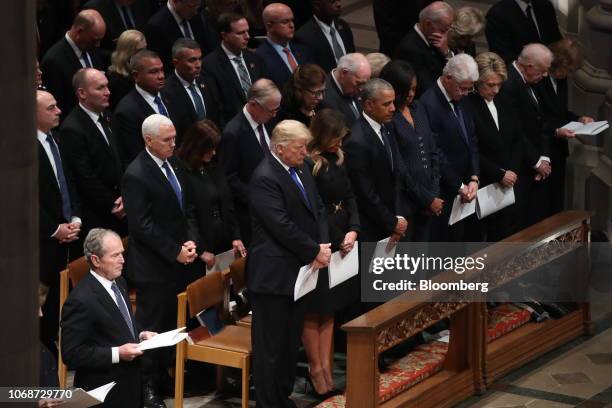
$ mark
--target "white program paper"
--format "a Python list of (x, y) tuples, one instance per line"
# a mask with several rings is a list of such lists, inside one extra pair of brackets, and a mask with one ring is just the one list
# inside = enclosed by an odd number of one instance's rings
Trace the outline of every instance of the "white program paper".
[(397, 246), (397, 243), (395, 242), (390, 243), (390, 237), (384, 239), (377, 242), (375, 250), (369, 265), (368, 271), (373, 271), (373, 266), (374, 258), (394, 258)]
[(294, 301), (298, 301), (297, 300), (315, 289), (317, 284), (319, 270), (314, 268), (310, 265), (305, 265), (300, 268), (296, 282), (294, 288)]
[(353, 249), (343, 258), (340, 251), (335, 252), (332, 254), (328, 270), (329, 280), (329, 287), (332, 288), (358, 274), (359, 265), (358, 242), (355, 242)]
[(609, 128), (609, 123), (606, 121), (597, 121), (585, 124), (580, 122), (576, 122), (572, 121), (562, 127), (572, 131), (577, 135), (596, 135), (600, 133)]
[(89, 391), (84, 391), (83, 389), (79, 388), (72, 390), (72, 397), (60, 405), (63, 408), (87, 408), (103, 403), (108, 393), (116, 384), (116, 382), (111, 382), (109, 383)]
[(236, 258), (235, 257), (235, 253), (233, 249), (215, 255), (215, 263), (212, 268), (207, 268), (207, 274), (213, 272), (221, 271), (229, 269), (230, 266)]
[(515, 196), (513, 187), (506, 188), (498, 183), (493, 183), (477, 191), (477, 201), (476, 212), (479, 219), (482, 219), (515, 203)]
[(157, 348), (173, 346), (182, 341), (188, 336), (188, 333), (183, 333), (185, 327), (184, 327), (158, 334), (150, 339), (142, 341), (138, 345), (139, 350), (143, 351)]
[(476, 212), (476, 200), (472, 200), (471, 202), (467, 203), (463, 203), (461, 199), (461, 195), (457, 195), (454, 200), (449, 220), (448, 225), (453, 225), (458, 222)]

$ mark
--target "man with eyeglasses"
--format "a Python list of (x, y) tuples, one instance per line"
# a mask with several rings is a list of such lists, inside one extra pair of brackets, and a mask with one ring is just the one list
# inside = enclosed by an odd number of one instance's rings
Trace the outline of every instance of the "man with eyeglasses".
[(262, 160), (270, 154), (269, 146), (271, 129), (268, 125), (276, 115), (280, 107), (281, 97), (280, 91), (271, 80), (262, 78), (254, 83), (248, 91), (248, 101), (244, 106), (224, 128), (219, 148), (219, 160), (225, 172), (234, 199), (234, 203), (244, 245), (250, 243), (251, 227), (249, 215), (249, 202), (247, 196), (247, 188), (253, 172)]
[(319, 65), (327, 72), (331, 71), (338, 64), (340, 59), (345, 55), (355, 52), (353, 34), (349, 25), (340, 17), (342, 9), (342, 4), (341, 0), (312, 0), (313, 16), (300, 28), (296, 34), (296, 40), (309, 48), (313, 54), (313, 61)]
[(440, 193), (444, 203), (442, 214), (432, 220), (431, 242), (458, 242), (465, 241), (467, 229), (466, 225), (473, 221), (474, 215), (451, 226), (448, 225), (450, 215), (455, 196), (460, 195), (462, 202), (470, 202), (475, 199), (479, 184), (479, 166), (478, 147), (469, 100), (464, 97), (474, 90), (474, 85), (479, 76), (477, 64), (469, 54), (460, 54), (451, 58), (446, 64), (440, 77), (419, 99), (427, 113), (432, 132), (437, 135), (436, 143), (440, 151)]
[(441, 1), (435, 1), (420, 12), (419, 17), (419, 22), (415, 24), (413, 30), (404, 37), (396, 48), (395, 58), (406, 60), (411, 64), (417, 75), (417, 98), (424, 93), (436, 80), (440, 76), (446, 63), (453, 55), (448, 45), (448, 40), (447, 36), (455, 17), (453, 7)]
[(257, 48), (256, 52), (265, 62), (268, 73), (268, 77), (280, 88), (284, 85), (299, 65), (312, 62), (311, 54), (308, 48), (292, 41), (295, 33), (294, 18), (292, 10), (287, 5), (280, 3), (271, 3), (263, 9), (262, 17), (266, 30), (266, 40)]

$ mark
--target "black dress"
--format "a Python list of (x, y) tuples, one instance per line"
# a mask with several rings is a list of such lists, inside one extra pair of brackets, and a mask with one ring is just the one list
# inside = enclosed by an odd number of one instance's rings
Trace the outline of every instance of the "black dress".
[(110, 110), (114, 112), (115, 109), (121, 99), (131, 91), (134, 86), (134, 82), (131, 77), (122, 75), (113, 71), (107, 71), (106, 75), (108, 80), (108, 86), (110, 93), (109, 101), (110, 107), (109, 105)]
[[(359, 215), (356, 202), (345, 166), (336, 164), (337, 156), (333, 153), (323, 153), (328, 163), (327, 167), (320, 169), (318, 174), (314, 176), (318, 191), (325, 206), (328, 220), (330, 240), (333, 252), (338, 251), (347, 232), (352, 231), (360, 232)], [(332, 313), (350, 306), (359, 301), (359, 274), (353, 277), (347, 281), (329, 290), (328, 270), (326, 268), (319, 271), (317, 286), (310, 296), (308, 311), (316, 313)], [(312, 171), (314, 164), (310, 158), (306, 160)]]

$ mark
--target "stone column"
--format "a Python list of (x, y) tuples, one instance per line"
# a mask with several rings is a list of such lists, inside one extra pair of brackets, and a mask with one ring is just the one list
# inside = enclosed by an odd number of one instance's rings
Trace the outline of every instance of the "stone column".
[[(3, 333), (0, 337), (0, 386), (37, 386), (39, 381), (38, 314), (38, 214), (37, 150), (35, 134), (35, 0), (30, 0), (2, 2), (3, 11), (0, 15), (0, 33), (3, 61), (0, 65), (0, 87), (2, 94), (0, 101), (0, 122), (2, 130), (0, 140), (0, 190), (2, 194), (0, 205), (0, 319)], [(8, 404), (17, 407), (34, 405), (30, 404)]]

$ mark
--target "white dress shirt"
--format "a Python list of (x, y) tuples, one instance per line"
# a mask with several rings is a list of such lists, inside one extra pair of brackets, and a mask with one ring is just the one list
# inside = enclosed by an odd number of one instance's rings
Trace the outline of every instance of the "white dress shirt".
[[(86, 55), (83, 51), (79, 49), (72, 39), (69, 37), (68, 32), (65, 34), (65, 38), (69, 44), (79, 61), (83, 68), (87, 67), (86, 63), (85, 62), (85, 55)], [(93, 64), (90, 57), (88, 60), (90, 66), (93, 67)]]
[[(145, 147), (146, 152), (147, 152), (157, 165), (160, 170), (164, 176), (168, 179), (168, 176), (164, 168), (162, 167), (165, 162), (158, 158), (158, 157), (151, 153), (147, 147)], [(180, 190), (182, 191), (182, 186), (181, 188), (180, 182), (174, 171), (173, 167), (168, 161), (168, 167), (174, 176), (176, 180)]]
[[(252, 117), (248, 111), (245, 106), (242, 111), (245, 116), (255, 135), (256, 140), (259, 145), (260, 143), (259, 138), (259, 134), (257, 129), (260, 124), (255, 121)], [(261, 125), (263, 129), (264, 137), (266, 140), (267, 145), (270, 146), (270, 139), (266, 128), (263, 124)], [(262, 149), (264, 148), (262, 145)]]
[(79, 105), (87, 115), (94, 123), (100, 132), (107, 144), (108, 145), (110, 145), (103, 128), (100, 122), (99, 121), (100, 113), (97, 113), (90, 110), (86, 108), (83, 104), (79, 103)]
[(497, 128), (499, 131), (499, 126), (498, 113), (497, 109), (493, 100), (489, 101), (485, 99), (484, 100), (486, 105), (489, 110)]
[(135, 83), (135, 88), (136, 90), (143, 98), (152, 109), (158, 114), (162, 114), (159, 110), (158, 106), (154, 101), (156, 96), (160, 98), (162, 105), (164, 105), (167, 113), (169, 111), (161, 99), (161, 97), (159, 93), (157, 95), (153, 95), (140, 87), (136, 84)]
[(196, 81), (195, 80), (191, 83), (188, 82), (183, 79), (175, 69), (175, 75), (176, 77), (184, 88), (193, 105), (194, 109), (197, 112), (195, 101), (191, 92), (189, 88), (192, 84), (195, 85), (195, 90), (201, 99), (202, 105), (205, 106), (204, 99), (202, 94)]
[(252, 84), (252, 79), (249, 72), (246, 62), (244, 59), (242, 51), (239, 56), (235, 54), (228, 49), (222, 41), (221, 46), (221, 47), (224, 52), (230, 61), (231, 64), (238, 79), (240, 78), (240, 75), (238, 69), (237, 63), (238, 62), (234, 61), (234, 58), (238, 57), (242, 62), (246, 70), (247, 75), (248, 75), (251, 82)]

